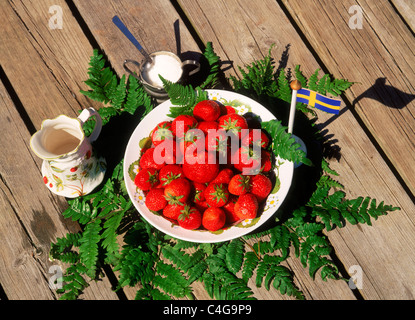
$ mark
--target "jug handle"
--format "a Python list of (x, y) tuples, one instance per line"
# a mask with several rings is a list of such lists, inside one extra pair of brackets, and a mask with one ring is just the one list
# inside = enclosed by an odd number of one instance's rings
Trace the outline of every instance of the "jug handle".
[(191, 76), (195, 74), (200, 71), (201, 67), (200, 63), (198, 61), (194, 60), (186, 60), (182, 62), (182, 68), (187, 65), (193, 65), (197, 67), (193, 69), (193, 70), (188, 73), (189, 76)]
[(96, 119), (96, 123), (93, 131), (88, 138), (89, 142), (91, 143), (95, 141), (98, 137), (101, 131), (102, 127), (102, 119), (98, 112), (93, 108), (87, 108), (89, 109), (84, 109), (78, 117), (79, 121), (81, 122), (81, 126), (90, 118), (94, 115)]
[(140, 80), (139, 76), (128, 67), (128, 64), (133, 64), (139, 67), (140, 67), (140, 63), (134, 60), (133, 60), (128, 59), (124, 61), (123, 66), (125, 70), (126, 71), (137, 79)]

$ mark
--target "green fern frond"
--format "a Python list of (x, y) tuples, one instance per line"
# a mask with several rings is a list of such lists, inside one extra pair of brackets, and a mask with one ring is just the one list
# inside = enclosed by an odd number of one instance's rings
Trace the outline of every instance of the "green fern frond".
[(87, 268), (80, 263), (75, 263), (66, 269), (64, 276), (56, 281), (63, 283), (62, 288), (57, 290), (57, 293), (62, 294), (58, 300), (76, 300), (83, 291), (83, 290), (89, 286), (89, 285), (83, 277), (82, 275), (87, 272)]
[(242, 271), (242, 278), (246, 283), (251, 278), (252, 278), (254, 271), (256, 268), (259, 262), (258, 256), (254, 253), (254, 252), (250, 251), (245, 254)]
[(181, 298), (187, 296), (191, 296), (192, 290), (187, 279), (182, 272), (172, 265), (165, 263), (159, 260), (156, 266), (157, 275), (154, 278), (152, 283), (156, 287), (158, 287), (168, 294), (171, 294), (176, 297)]
[(283, 260), (287, 258), (289, 254), (289, 249), (291, 245), (291, 233), (289, 229), (285, 226), (283, 225), (279, 225), (271, 229), (270, 237), (270, 241), (271, 245), (276, 250), (281, 250)]
[(271, 96), (275, 96), (277, 92), (277, 85), (275, 81), (274, 70), (274, 61), (271, 56), (271, 51), (273, 46), (271, 46), (268, 54), (263, 59), (255, 61), (250, 65), (245, 66), (245, 69), (238, 67), (242, 75), (242, 79), (240, 80), (233, 76), (230, 77), (233, 83), (233, 86), (236, 91), (240, 91), (243, 93), (247, 93), (254, 92), (258, 96), (266, 95)]
[(92, 278), (94, 278), (97, 267), (96, 263), (98, 259), (98, 243), (101, 239), (100, 234), (101, 229), (102, 231), (101, 224), (101, 220), (97, 219), (87, 225), (84, 231), (81, 239), (79, 240), (80, 244), (79, 251), (81, 260), (87, 269), (87, 274)]
[(235, 239), (230, 242), (228, 246), (226, 256), (225, 258), (226, 264), (229, 270), (235, 274), (241, 269), (243, 263), (243, 259), (245, 251), (244, 250), (245, 246), (243, 242), (239, 239)]
[(104, 230), (102, 234), (102, 246), (106, 251), (107, 258), (111, 258), (110, 261), (113, 265), (116, 262), (112, 259), (120, 258), (119, 247), (117, 240), (117, 235), (118, 235), (117, 231), (119, 227), (123, 217), (125, 211), (119, 211), (106, 220), (103, 226)]
[(297, 163), (302, 163), (306, 165), (312, 165), (312, 162), (306, 156), (305, 152), (300, 149), (300, 145), (296, 143), (292, 135), (286, 132), (286, 127), (281, 124), (281, 121), (275, 120), (269, 120), (271, 121), (262, 122), (261, 124), (262, 128), (268, 132), (273, 138), (272, 143), (272, 149), (275, 155), (280, 157), (283, 159)]
[(214, 88), (219, 84), (219, 80), (220, 62), (221, 64), (220, 58), (214, 51), (213, 49), (212, 42), (207, 42), (206, 47), (204, 53), (204, 55), (208, 62), (210, 67), (210, 70), (208, 75), (205, 81), (199, 86), (203, 89), (208, 88)]
[(77, 221), (82, 224), (87, 224), (92, 218), (92, 211), (89, 202), (84, 199), (80, 198), (76, 198), (68, 200), (69, 207), (62, 213), (63, 217), (67, 218), (71, 218), (73, 221)]
[(160, 76), (163, 83), (164, 88), (168, 95), (172, 104), (179, 107), (171, 107), (168, 116), (174, 118), (181, 114), (190, 115), (192, 114), (194, 106), (199, 102), (208, 98), (208, 94), (199, 87), (195, 89), (190, 85), (184, 86), (178, 83), (173, 83), (167, 80)]

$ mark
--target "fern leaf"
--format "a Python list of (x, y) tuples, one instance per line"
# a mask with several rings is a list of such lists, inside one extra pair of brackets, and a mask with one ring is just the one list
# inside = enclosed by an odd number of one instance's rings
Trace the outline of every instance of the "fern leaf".
[(203, 91), (199, 86), (195, 89), (190, 85), (184, 86), (178, 83), (173, 83), (165, 79), (160, 76), (164, 86), (164, 88), (168, 94), (170, 100), (173, 105), (177, 105), (179, 107), (171, 107), (168, 116), (174, 118), (181, 114), (191, 115), (193, 111), (194, 106), (199, 102), (208, 98), (207, 92)]
[(289, 230), (286, 226), (280, 225), (278, 225), (272, 229), (270, 235), (271, 235), (270, 242), (273, 248), (281, 250), (282, 254), (282, 258), (285, 259), (288, 257), (289, 252), (289, 248), (291, 244), (291, 235)]
[(294, 70), (296, 78), (301, 84), (303, 88), (308, 88), (308, 82), (306, 78), (303, 74), (300, 69), (300, 65), (296, 65)]
[(282, 266), (279, 266), (279, 270), (275, 274), (273, 285), (275, 289), (279, 290), (281, 294), (285, 295), (292, 296), (299, 300), (303, 300), (305, 299), (304, 295), (295, 285), (290, 271), (286, 268)]
[(259, 260), (257, 256), (254, 252), (250, 251), (245, 254), (245, 258), (243, 263), (242, 274), (242, 278), (246, 283), (253, 275), (254, 271), (256, 268), (259, 262)]
[(107, 252), (107, 256), (112, 257), (119, 258), (120, 254), (119, 253), (119, 246), (117, 242), (117, 230), (119, 227), (123, 217), (125, 211), (120, 211), (115, 214), (106, 220), (104, 224), (104, 230), (102, 234), (102, 246)]
[(61, 278), (56, 281), (64, 283), (61, 289), (58, 289), (57, 292), (62, 295), (58, 300), (76, 300), (86, 287), (90, 286), (81, 275), (86, 273), (86, 269), (81, 263), (77, 263), (72, 265), (65, 271), (65, 275)]
[(70, 218), (74, 221), (77, 221), (82, 224), (86, 224), (90, 221), (92, 217), (91, 216), (92, 213), (90, 205), (88, 202), (80, 198), (73, 198), (75, 199), (68, 200), (69, 207), (61, 214), (66, 218)]
[(317, 91), (318, 89), (318, 84), (317, 86), (318, 80), (318, 75), (320, 71), (320, 69), (316, 69), (314, 73), (310, 77), (308, 83), (308, 87), (310, 90)]
[(156, 266), (156, 269), (158, 273), (153, 280), (153, 285), (160, 288), (167, 293), (171, 294), (177, 297), (184, 297), (191, 294), (192, 291), (189, 285), (188, 281), (181, 271), (172, 265), (159, 261)]
[(303, 150), (299, 149), (300, 145), (296, 143), (292, 135), (286, 132), (286, 127), (282, 126), (280, 121), (276, 120), (272, 120), (261, 123), (262, 128), (268, 132), (273, 138), (272, 149), (275, 155), (280, 157), (283, 159), (297, 163), (303, 163), (306, 165), (312, 165), (311, 161), (307, 158), (305, 153)]
[(94, 277), (97, 268), (96, 264), (98, 260), (98, 243), (101, 239), (100, 234), (101, 229), (100, 223), (101, 225), (101, 220), (97, 219), (86, 226), (85, 230), (81, 239), (79, 240), (80, 244), (79, 251), (81, 260), (88, 270), (87, 273), (92, 279)]
[(220, 60), (219, 56), (215, 53), (213, 49), (212, 42), (207, 42), (206, 47), (204, 53), (204, 55), (208, 62), (210, 67), (210, 70), (208, 75), (205, 81), (200, 86), (202, 89), (207, 88), (215, 88), (219, 83)]
[(111, 105), (117, 110), (121, 110), (122, 107), (127, 93), (126, 90), (126, 77), (127, 76), (123, 75), (118, 85), (116, 85), (114, 90), (113, 90), (109, 96), (109, 100), (111, 101)]
[(226, 255), (226, 264), (229, 270), (235, 274), (241, 269), (243, 263), (244, 249), (244, 243), (239, 239), (234, 239), (236, 240), (232, 240), (228, 246), (228, 249)]
[(279, 74), (277, 79), (278, 85), (278, 90), (276, 94), (277, 98), (289, 103), (291, 102), (292, 93), (289, 82), (285, 73), (285, 69), (281, 69), (280, 74)]

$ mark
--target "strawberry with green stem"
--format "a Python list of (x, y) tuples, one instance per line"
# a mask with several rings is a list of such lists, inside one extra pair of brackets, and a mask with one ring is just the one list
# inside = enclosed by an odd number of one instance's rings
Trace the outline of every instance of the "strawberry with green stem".
[(180, 178), (173, 180), (169, 185), (165, 187), (164, 192), (165, 199), (167, 200), (169, 204), (184, 205), (187, 201), (191, 192), (191, 185), (190, 181), (184, 178)]
[(181, 213), (178, 218), (177, 221), (180, 226), (188, 230), (193, 230), (197, 229), (201, 226), (202, 222), (202, 216), (200, 212), (197, 208), (186, 205), (181, 211)]
[(160, 169), (159, 175), (159, 179), (162, 187), (166, 187), (168, 185), (174, 180), (183, 177), (183, 171), (181, 166), (174, 164), (169, 164)]
[(150, 134), (153, 145), (156, 146), (166, 139), (173, 139), (173, 133), (171, 130), (172, 121), (163, 121), (156, 126)]
[(251, 176), (244, 175), (240, 174), (236, 174), (238, 175), (234, 175), (229, 183), (228, 188), (229, 192), (234, 195), (242, 195), (249, 192), (251, 187), (250, 182)]
[(229, 198), (229, 194), (228, 189), (226, 184), (218, 183), (210, 183), (207, 187), (204, 193), (207, 204), (211, 206), (212, 207), (221, 207), (226, 204)]
[(182, 215), (182, 210), (184, 209), (184, 205), (182, 204), (172, 204), (166, 203), (168, 204), (164, 207), (162, 212), (163, 216), (171, 220), (176, 221), (179, 217), (181, 213)]
[(159, 183), (158, 175), (158, 171), (154, 168), (147, 168), (145, 169), (141, 169), (136, 176), (134, 180), (135, 185), (140, 189), (144, 191), (147, 191), (154, 187), (156, 187)]
[(202, 204), (204, 201), (205, 203), (205, 196), (204, 192), (206, 188), (206, 185), (201, 183), (196, 182), (192, 182), (193, 188), (193, 202), (196, 204)]
[(239, 114), (233, 113), (221, 116), (218, 120), (219, 125), (219, 129), (223, 129), (224, 130), (229, 131), (240, 138), (242, 137), (242, 133), (246, 133), (246, 129), (248, 129), (248, 124), (245, 118)]
[(238, 150), (232, 157), (232, 162), (235, 168), (241, 172), (246, 175), (258, 174), (261, 167), (261, 157), (262, 153), (260, 149), (258, 152), (257, 148), (254, 148), (246, 146), (242, 146)]

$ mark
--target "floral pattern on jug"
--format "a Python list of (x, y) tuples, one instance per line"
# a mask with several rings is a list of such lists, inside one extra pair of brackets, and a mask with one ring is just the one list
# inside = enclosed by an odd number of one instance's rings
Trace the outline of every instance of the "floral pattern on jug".
[[(106, 162), (104, 158), (96, 156), (91, 143), (97, 139), (100, 133), (102, 126), (102, 120), (98, 113), (92, 108), (84, 110), (78, 118), (71, 118), (64, 115), (61, 115), (54, 119), (49, 119), (44, 121), (40, 130), (32, 136), (31, 143), (31, 148), (39, 157), (43, 159), (42, 168), (42, 173), (43, 181), (50, 191), (58, 195), (73, 198), (85, 195), (91, 192), (103, 181), (106, 170)], [(94, 129), (90, 136), (86, 137), (81, 126), (93, 115), (96, 119), (96, 124)]]
[(89, 193), (96, 185), (90, 186), (90, 180), (95, 181), (97, 180), (102, 181), (102, 177), (105, 173), (106, 169), (106, 162), (102, 157), (94, 160), (92, 150), (88, 150), (85, 156), (81, 159), (82, 163), (78, 165), (72, 166), (68, 169), (62, 169), (57, 161), (49, 161), (49, 166), (46, 162), (42, 169), (43, 177), (43, 181), (50, 190), (56, 194), (63, 193), (68, 197), (73, 196), (75, 197), (84, 195)]

